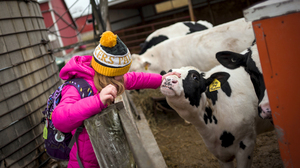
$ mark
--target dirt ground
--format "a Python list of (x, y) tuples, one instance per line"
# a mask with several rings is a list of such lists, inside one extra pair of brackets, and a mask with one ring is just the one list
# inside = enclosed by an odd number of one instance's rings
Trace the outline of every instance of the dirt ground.
[[(135, 91), (131, 91), (132, 98), (136, 106), (141, 107), (148, 121), (148, 123), (152, 131), (160, 149), (168, 167), (171, 168), (201, 168), (218, 168), (219, 164), (217, 160), (207, 149), (201, 137), (193, 125), (187, 125), (181, 117), (175, 112), (169, 112), (165, 113), (162, 111), (157, 111), (157, 115), (154, 117), (153, 106), (153, 102), (151, 97), (159, 97), (163, 95), (157, 90), (146, 89), (144, 90), (140, 90), (139, 93)], [(275, 132), (273, 131), (259, 135), (257, 138), (256, 146), (253, 157), (253, 161), (252, 168), (282, 168), (284, 167), (281, 159)]]

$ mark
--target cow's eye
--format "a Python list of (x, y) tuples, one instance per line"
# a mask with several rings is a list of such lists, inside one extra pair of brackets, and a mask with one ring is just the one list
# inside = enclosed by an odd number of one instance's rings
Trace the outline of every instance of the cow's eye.
[(197, 80), (199, 80), (197, 76), (195, 75), (192, 76), (193, 80), (199, 81)]

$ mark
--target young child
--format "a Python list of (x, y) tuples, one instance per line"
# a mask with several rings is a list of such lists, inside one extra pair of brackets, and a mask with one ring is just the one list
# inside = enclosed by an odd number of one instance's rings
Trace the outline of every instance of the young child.
[[(60, 70), (60, 78), (64, 80), (75, 78), (83, 78), (90, 84), (94, 92), (94, 96), (87, 97), (82, 100), (76, 88), (70, 85), (66, 85), (62, 90), (62, 97), (60, 102), (52, 114), (52, 120), (55, 127), (62, 132), (70, 132), (74, 135), (76, 128), (82, 125), (84, 120), (100, 112), (113, 102), (116, 97), (122, 94), (125, 90), (138, 89), (146, 89), (144, 88), (154, 89), (158, 88), (165, 77), (169, 75), (175, 75), (180, 76), (180, 74), (172, 72), (162, 76), (160, 74), (137, 72), (128, 72), (132, 61), (131, 55), (128, 49), (118, 36), (109, 31), (105, 31), (101, 36), (100, 43), (94, 50), (93, 56), (75, 56)], [(77, 144), (79, 147), (79, 156), (84, 167), (99, 167), (95, 154), (86, 129), (85, 129), (80, 134), (78, 140), (78, 144), (75, 143), (71, 149), (68, 167), (80, 167), (76, 157), (77, 149)]]

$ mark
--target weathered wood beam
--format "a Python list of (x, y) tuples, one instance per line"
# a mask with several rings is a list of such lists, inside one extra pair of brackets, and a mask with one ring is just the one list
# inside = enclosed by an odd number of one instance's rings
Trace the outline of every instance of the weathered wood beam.
[(153, 168), (155, 167), (153, 162), (152, 162), (151, 158), (145, 149), (141, 140), (137, 135), (136, 129), (133, 126), (131, 121), (126, 113), (125, 108), (120, 108), (119, 106), (120, 109), (119, 114), (124, 131), (128, 140), (128, 143), (132, 152), (137, 165), (140, 168)]
[(195, 18), (194, 14), (191, 0), (188, 0), (188, 4), (189, 12), (191, 20), (192, 21), (196, 21)]

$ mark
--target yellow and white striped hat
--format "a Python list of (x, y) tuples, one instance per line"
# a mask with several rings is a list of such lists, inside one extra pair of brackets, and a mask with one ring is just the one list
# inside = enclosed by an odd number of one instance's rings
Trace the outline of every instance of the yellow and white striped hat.
[(131, 54), (126, 46), (117, 35), (116, 35), (110, 31), (107, 31), (102, 34), (100, 39), (100, 43), (95, 49), (93, 54), (93, 58), (91, 64), (94, 70), (99, 73), (105, 76), (113, 77), (114, 76), (119, 76), (124, 74), (128, 72), (130, 68), (132, 60)]

